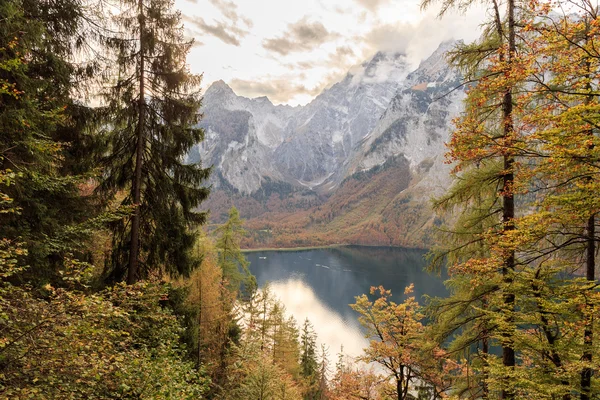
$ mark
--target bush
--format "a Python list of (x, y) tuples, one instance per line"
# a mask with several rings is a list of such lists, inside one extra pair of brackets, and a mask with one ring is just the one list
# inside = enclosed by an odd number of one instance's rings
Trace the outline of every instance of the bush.
[(160, 305), (168, 293), (168, 285), (144, 282), (131, 286), (122, 284), (92, 295), (61, 289), (55, 289), (48, 285), (42, 289), (46, 298), (32, 295), (32, 288), (3, 285), (0, 294), (0, 398), (25, 398), (75, 399), (106, 398), (198, 399), (209, 385), (202, 371), (198, 371), (191, 362), (185, 361), (185, 352), (179, 345), (182, 327), (175, 317)]

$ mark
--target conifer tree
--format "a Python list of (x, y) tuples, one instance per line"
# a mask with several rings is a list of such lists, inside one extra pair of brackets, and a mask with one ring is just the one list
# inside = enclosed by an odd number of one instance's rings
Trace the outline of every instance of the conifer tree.
[[(553, 19), (549, 3), (529, 2), (519, 8), (519, 23), (513, 22), (513, 29), (522, 29), (511, 63), (505, 56), (510, 55), (510, 12), (503, 21), (496, 12), (495, 32), (499, 46), (472, 44), (459, 49), (455, 58), (476, 73), (472, 78), (476, 83), (468, 93), (465, 112), (460, 118), (450, 147), (459, 182), (439, 204), (463, 209), (468, 213), (455, 220), (454, 241), (456, 248), (449, 253), (453, 296), (436, 304), (435, 316), (446, 332), (463, 329), (463, 334), (455, 336), (450, 350), (465, 349), (485, 337), (489, 346), (501, 345), (504, 349), (501, 361), (491, 353), (480, 358), (479, 364), (469, 361), (465, 367), (475, 369), (478, 384), (461, 392), (460, 386), (454, 388), (460, 396), (491, 398), (572, 398), (575, 394), (587, 400), (594, 387), (591, 376), (594, 347), (592, 340), (593, 323), (583, 317), (596, 309), (598, 297), (593, 274), (587, 284), (569, 275), (579, 268), (593, 266), (595, 262), (595, 218), (598, 208), (594, 177), (596, 173), (596, 123), (594, 75), (598, 69), (595, 63), (593, 38), (586, 22), (595, 18)], [(507, 155), (513, 158), (511, 195), (520, 194), (520, 213), (514, 213), (506, 230), (506, 189)], [(512, 88), (510, 107), (506, 108), (501, 88)], [(506, 140), (507, 121), (512, 123), (512, 140)], [(470, 336), (465, 334), (473, 325), (479, 328)], [(510, 121), (505, 118), (507, 108), (512, 109)], [(484, 176), (492, 166), (497, 172)], [(512, 260), (514, 268), (507, 268), (507, 260)], [(465, 224), (471, 217), (477, 224)], [(581, 2), (580, 11), (589, 6)]]
[(318, 366), (316, 350), (316, 334), (312, 325), (307, 318), (304, 322), (301, 333), (300, 340), (301, 352), (300, 359), (301, 375), (310, 381), (311, 387), (315, 382)]
[[(515, 244), (509, 241), (515, 236), (515, 195), (518, 191), (519, 183), (516, 179), (516, 161), (522, 152), (515, 108), (514, 90), (523, 84), (523, 74), (518, 73), (519, 59), (517, 52), (516, 7), (514, 0), (507, 0), (503, 18), (499, 1), (493, 0), (489, 6), (492, 17), (488, 24), (482, 42), (464, 46), (455, 52), (455, 60), (469, 72), (475, 72), (474, 76), (468, 76), (477, 83), (469, 91), (465, 105), (465, 111), (457, 123), (457, 129), (451, 137), (449, 157), (456, 163), (455, 172), (461, 172), (468, 177), (481, 177), (478, 172), (482, 165), (484, 171), (496, 170), (487, 178), (487, 183), (494, 188), (490, 200), (484, 199), (482, 203), (492, 205), (488, 217), (499, 216), (499, 221), (494, 221), (488, 232), (475, 232), (476, 241), (484, 239), (490, 252), (479, 259), (470, 258), (471, 267), (462, 269), (484, 270), (498, 279), (485, 278), (502, 298), (495, 316), (502, 318), (496, 326), (503, 333), (498, 337), (502, 347), (503, 383), (501, 387), (501, 398), (514, 398), (515, 394), (510, 383), (512, 373), (515, 366), (514, 323), (512, 319), (515, 303), (515, 298), (513, 281), (517, 264)], [(474, 4), (468, 1), (442, 1), (442, 14), (453, 7), (463, 10)], [(421, 3), (425, 7), (434, 2), (427, 0)], [(484, 396), (487, 396), (487, 387), (483, 386)], [(464, 199), (469, 197), (463, 194), (459, 196)], [(474, 228), (483, 228), (479, 223)], [(488, 291), (484, 289), (479, 295)]]
[(247, 233), (243, 228), (243, 221), (240, 217), (237, 209), (233, 206), (229, 212), (229, 218), (225, 223), (217, 228), (216, 232), (218, 236), (216, 245), (218, 252), (218, 262), (223, 271), (223, 275), (226, 280), (230, 290), (237, 291), (242, 283), (248, 284), (252, 289), (256, 286), (253, 278), (248, 269), (249, 263), (244, 256), (240, 248), (241, 239)]
[(326, 345), (322, 343), (321, 346), (321, 350), (319, 355), (318, 370), (318, 392), (317, 399), (323, 400), (328, 398), (329, 387), (328, 383), (329, 363), (329, 356), (328, 349)]
[(74, 56), (85, 43), (81, 41), (82, 29), (82, 6), (78, 1), (51, 2), (10, 0), (0, 3), (0, 80), (2, 84), (0, 91), (0, 170), (8, 171), (11, 177), (11, 185), (4, 190), (20, 213), (0, 214), (0, 237), (10, 239), (19, 237), (28, 252), (29, 276), (46, 281), (59, 279), (57, 272), (66, 257), (75, 256), (86, 259), (86, 239), (91, 231), (92, 218), (99, 213), (98, 205), (93, 196), (84, 193), (83, 188), (92, 175), (93, 166), (75, 153), (86, 149), (84, 134), (87, 125), (81, 116), (89, 116), (89, 108), (76, 104), (72, 96), (84, 74), (76, 64)]
[[(542, 244), (529, 257), (539, 264), (544, 263), (558, 275), (562, 291), (554, 290), (552, 305), (544, 304), (546, 309), (544, 317), (548, 322), (544, 333), (552, 347), (546, 351), (564, 386), (565, 398), (578, 392), (581, 399), (589, 400), (593, 391), (593, 361), (595, 351), (593, 344), (594, 323), (592, 316), (598, 306), (598, 294), (596, 289), (597, 215), (600, 210), (598, 195), (598, 127), (599, 115), (597, 111), (599, 88), (597, 84), (599, 54), (597, 48), (599, 33), (596, 27), (598, 18), (597, 7), (586, 1), (576, 2), (576, 11), (567, 15), (559, 15), (551, 12), (547, 3), (534, 1), (531, 5), (540, 17), (540, 22), (530, 25), (535, 33), (529, 43), (538, 55), (532, 81), (537, 93), (537, 107), (525, 117), (525, 122), (531, 127), (530, 140), (536, 144), (539, 154), (534, 173), (541, 194), (536, 203), (538, 211), (527, 223), (531, 230), (534, 226)], [(586, 282), (565, 278), (578, 270), (584, 274)], [(574, 350), (580, 346), (581, 360), (571, 358)], [(578, 378), (572, 376), (571, 371), (580, 371)], [(583, 331), (573, 330), (574, 325), (583, 327)], [(559, 304), (563, 305), (559, 313), (556, 309)]]
[(128, 284), (148, 275), (150, 271), (163, 268), (165, 272), (173, 274), (188, 274), (197, 263), (190, 255), (189, 250), (195, 241), (194, 227), (204, 222), (205, 214), (197, 211), (198, 204), (208, 196), (208, 189), (201, 185), (211, 171), (194, 164), (184, 164), (184, 158), (191, 147), (203, 139), (203, 131), (197, 126), (201, 101), (199, 90), (201, 76), (190, 73), (186, 64), (186, 57), (193, 43), (184, 39), (180, 12), (173, 10), (173, 2), (169, 0), (124, 0), (119, 5), (119, 12), (112, 21), (119, 31), (117, 35), (105, 38), (104, 43), (112, 52), (115, 64), (109, 90), (104, 94), (107, 151), (102, 164), (104, 174), (99, 189), (106, 197), (116, 196), (121, 190), (126, 193), (120, 203), (135, 206), (133, 216), (115, 225), (110, 271), (112, 279), (121, 280), (126, 274)]

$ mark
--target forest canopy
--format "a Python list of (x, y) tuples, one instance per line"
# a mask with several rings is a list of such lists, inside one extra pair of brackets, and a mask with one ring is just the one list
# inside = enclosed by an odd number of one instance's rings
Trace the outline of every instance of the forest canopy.
[[(298, 323), (266, 286), (259, 289), (240, 247), (246, 234), (238, 210), (232, 207), (224, 224), (204, 230), (207, 214), (201, 204), (209, 195), (210, 167), (183, 161), (192, 148), (202, 142), (200, 75), (191, 73), (186, 60), (194, 42), (185, 37), (181, 14), (170, 0), (78, 1), (7, 0), (0, 2), (0, 393), (4, 398), (301, 399), (595, 399), (600, 393), (599, 289), (597, 276), (600, 150), (600, 21), (598, 6), (588, 1), (487, 1), (482, 37), (472, 43), (459, 43), (448, 55), (449, 62), (460, 72), (466, 97), (447, 146), (453, 182), (447, 193), (433, 200), (440, 228), (430, 255), (430, 271), (448, 270), (448, 298), (415, 299), (409, 285), (400, 301), (380, 285), (351, 304), (370, 343), (358, 359), (349, 359), (340, 348), (338, 365), (331, 365), (328, 347), (319, 345), (314, 326), (307, 320)], [(366, 173), (348, 179), (351, 190), (382, 185)], [(440, 0), (441, 16), (453, 9), (464, 11), (476, 3), (471, 1)], [(331, 219), (331, 211), (323, 210), (311, 223)], [(398, 176), (394, 188), (405, 190), (407, 176)], [(390, 235), (405, 235), (397, 226)], [(388, 166), (386, 177), (398, 170)], [(437, 2), (424, 0), (424, 9)], [(352, 233), (358, 239), (369, 231)]]

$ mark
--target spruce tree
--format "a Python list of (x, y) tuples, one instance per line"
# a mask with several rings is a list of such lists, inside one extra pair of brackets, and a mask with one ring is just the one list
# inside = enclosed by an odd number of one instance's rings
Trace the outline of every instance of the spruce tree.
[(317, 346), (316, 342), (317, 336), (311, 323), (307, 318), (304, 322), (301, 332), (300, 339), (300, 374), (305, 380), (307, 387), (304, 397), (306, 399), (313, 399), (317, 398), (319, 389), (318, 372), (319, 366), (317, 356)]
[(145, 277), (154, 269), (173, 274), (188, 274), (197, 264), (188, 251), (193, 245), (196, 237), (192, 228), (205, 221), (205, 214), (196, 210), (208, 194), (208, 189), (201, 186), (211, 171), (195, 164), (184, 164), (184, 158), (191, 147), (203, 139), (203, 131), (198, 126), (201, 98), (199, 92), (201, 76), (190, 73), (186, 64), (186, 57), (193, 43), (184, 39), (180, 12), (173, 10), (173, 0), (125, 0), (120, 3), (120, 13), (114, 17), (114, 24), (119, 30), (118, 34), (105, 39), (106, 46), (113, 51), (115, 65), (110, 88), (105, 94), (106, 155), (103, 160), (104, 175), (98, 190), (106, 196), (121, 198), (121, 204), (135, 206), (133, 215), (115, 225), (111, 259), (108, 266), (112, 280), (120, 280), (126, 276), (128, 284)]
[(81, 88), (82, 79), (94, 72), (93, 62), (88, 64), (89, 70), (74, 61), (86, 43), (82, 40), (83, 24), (82, 6), (78, 1), (48, 2), (33, 0), (11, 0), (0, 3), (0, 80), (2, 84), (0, 94), (0, 170), (11, 172), (11, 185), (4, 190), (20, 213), (0, 213), (0, 237), (10, 239), (19, 238), (28, 252), (26, 263), (30, 266), (29, 275), (43, 281), (55, 281), (59, 279), (57, 272), (66, 257), (76, 257), (87, 260), (86, 241), (91, 231), (92, 218), (99, 213), (99, 205), (94, 197), (81, 190), (92, 176), (93, 165), (80, 155), (90, 148), (84, 139), (87, 126), (84, 117), (89, 116), (90, 109), (76, 102), (72, 94)]

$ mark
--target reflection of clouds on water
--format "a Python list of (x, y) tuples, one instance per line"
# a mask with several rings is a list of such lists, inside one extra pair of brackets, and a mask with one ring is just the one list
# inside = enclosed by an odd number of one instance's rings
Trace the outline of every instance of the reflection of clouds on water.
[(318, 336), (318, 345), (320, 351), (320, 343), (324, 343), (329, 349), (330, 366), (333, 368), (342, 344), (346, 355), (356, 356), (362, 353), (362, 349), (368, 346), (368, 342), (363, 336), (357, 322), (344, 320), (340, 315), (323, 304), (316, 295), (310, 286), (298, 278), (284, 281), (279, 281), (270, 284), (271, 292), (285, 305), (288, 315), (294, 316), (300, 328), (307, 317), (311, 321)]
[(430, 275), (423, 271), (425, 263), (423, 257), (424, 251), (394, 248), (351, 247), (294, 251), (265, 251), (246, 255), (251, 264), (249, 268), (256, 277), (260, 287), (269, 281), (275, 295), (285, 304), (289, 314), (295, 317), (300, 326), (307, 316), (314, 326), (320, 341), (328, 346), (333, 369), (341, 345), (343, 344), (345, 353), (351, 355), (359, 355), (362, 349), (368, 346), (367, 340), (363, 338), (357, 319), (358, 315), (347, 305), (355, 302), (355, 297), (369, 292), (370, 287), (383, 285), (394, 293), (394, 301), (401, 302), (404, 288), (412, 282), (415, 286), (415, 295), (422, 304), (422, 294), (445, 296), (446, 292), (441, 278)]

